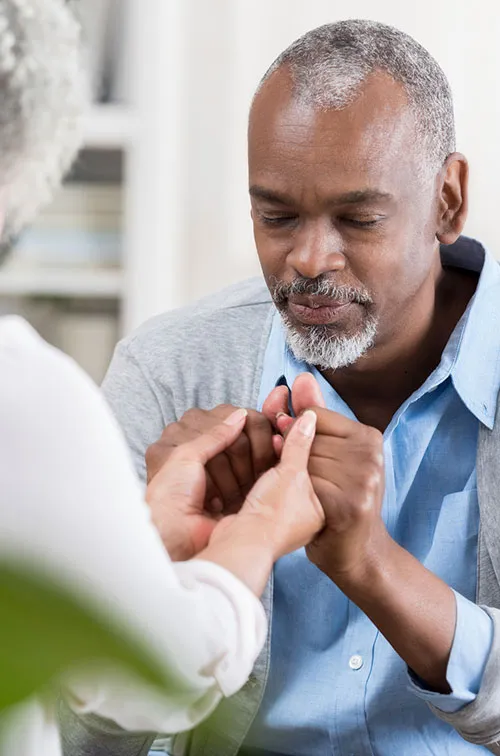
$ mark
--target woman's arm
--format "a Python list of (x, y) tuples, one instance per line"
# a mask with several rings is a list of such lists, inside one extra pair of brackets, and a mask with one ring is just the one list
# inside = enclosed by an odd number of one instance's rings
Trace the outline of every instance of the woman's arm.
[[(275, 558), (308, 542), (323, 525), (323, 514), (306, 472), (310, 446), (314, 436), (315, 414), (307, 413), (296, 424), (285, 446), (280, 464), (259, 480), (239, 515), (219, 524), (213, 518), (200, 545), (209, 544), (198, 560), (173, 565), (151, 520), (119, 429), (97, 388), (65, 357), (44, 343), (26, 324), (17, 319), (5, 319), (0, 325), (0, 434), (4, 434), (0, 462), (0, 482), (7, 505), (0, 510), (0, 549), (34, 566), (77, 593), (100, 613), (122, 623), (124, 630), (155, 654), (167, 680), (177, 677), (183, 684), (182, 697), (170, 692), (155, 692), (122, 676), (98, 678), (94, 675), (76, 676), (70, 684), (73, 708), (80, 713), (98, 713), (127, 729), (176, 732), (192, 728), (215, 708), (223, 695), (232, 695), (245, 683), (265, 639), (266, 621), (258, 596), (263, 589)], [(206, 461), (235, 440), (245, 424), (245, 413), (240, 411), (209, 433), (179, 448), (156, 478), (156, 487), (174, 506), (187, 500), (190, 520), (206, 528), (203, 506)]]
[[(160, 668), (182, 680), (185, 690), (181, 701), (173, 697), (150, 702), (142, 686), (122, 688), (105, 680), (75, 686), (75, 702), (79, 700), (84, 711), (93, 710), (130, 729), (177, 731), (191, 728), (216, 706), (228, 684), (228, 671), (222, 671), (222, 659), (228, 664), (231, 693), (243, 685), (265, 638), (266, 624), (262, 607), (252, 592), (221, 568), (211, 564), (209, 579), (201, 580), (199, 564), (193, 581), (185, 568), (178, 575), (152, 523), (122, 435), (97, 388), (71, 361), (44, 343), (27, 324), (14, 317), (0, 322), (0, 483), (3, 492), (0, 513), (0, 551), (19, 558), (79, 595), (97, 610), (122, 624), (124, 630), (155, 654)], [(240, 610), (252, 616), (253, 622), (247, 627), (234, 621)], [(239, 647), (245, 648), (247, 657), (242, 661)]]

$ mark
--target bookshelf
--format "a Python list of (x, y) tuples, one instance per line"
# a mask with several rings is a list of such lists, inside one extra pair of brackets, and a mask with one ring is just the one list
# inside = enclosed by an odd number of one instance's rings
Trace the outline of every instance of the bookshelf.
[(59, 298), (114, 299), (121, 298), (124, 294), (124, 280), (122, 270), (70, 270), (63, 268), (42, 269), (38, 268), (28, 269), (23, 268), (17, 269), (5, 269), (0, 274), (0, 296), (7, 296), (24, 297), (29, 296)]
[[(121, 210), (118, 264), (114, 267), (93, 265), (26, 264), (26, 259), (16, 260), (16, 251), (0, 269), (0, 294), (2, 311), (23, 312), (38, 327), (32, 315), (34, 304), (42, 302), (41, 309), (57, 311), (57, 301), (62, 315), (68, 307), (80, 307), (83, 314), (89, 309), (93, 317), (100, 306), (107, 318), (110, 311), (118, 313), (117, 337), (125, 335), (151, 316), (182, 304), (182, 261), (179, 252), (182, 207), (179, 186), (182, 177), (180, 147), (183, 136), (180, 120), (182, 111), (184, 54), (183, 43), (185, 22), (183, 0), (149, 0), (146, 15), (141, 0), (121, 0), (120, 11), (124, 13), (120, 43), (127, 70), (121, 72), (121, 90), (118, 101), (93, 104), (84, 120), (84, 149), (92, 151), (105, 165), (108, 155), (119, 153), (121, 166)], [(83, 364), (97, 381), (102, 377)], [(97, 363), (104, 363), (101, 354)]]

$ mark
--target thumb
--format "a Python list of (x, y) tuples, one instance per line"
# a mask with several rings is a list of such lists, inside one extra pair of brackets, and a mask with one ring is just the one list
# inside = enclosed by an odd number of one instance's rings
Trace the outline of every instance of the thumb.
[(295, 415), (298, 416), (307, 409), (314, 407), (319, 407), (326, 408), (326, 404), (324, 399), (318, 382), (311, 373), (302, 373), (295, 379), (292, 390), (292, 402)]
[(290, 430), (284, 443), (280, 464), (293, 469), (294, 471), (307, 470), (311, 448), (314, 440), (316, 427), (317, 417), (314, 411), (308, 410), (297, 419), (293, 426)]
[(289, 391), (288, 387), (283, 385), (274, 388), (266, 399), (262, 407), (262, 412), (274, 427), (276, 423), (276, 418), (279, 413), (289, 414)]
[(216, 456), (231, 446), (237, 439), (240, 435), (245, 424), (248, 413), (246, 409), (238, 409), (230, 415), (224, 421), (210, 429), (193, 440), (180, 445), (176, 450), (175, 457), (177, 461), (197, 462), (204, 465)]

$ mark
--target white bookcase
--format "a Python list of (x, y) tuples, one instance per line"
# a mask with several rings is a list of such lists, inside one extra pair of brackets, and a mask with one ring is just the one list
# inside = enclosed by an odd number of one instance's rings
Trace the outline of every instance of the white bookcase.
[(85, 118), (85, 148), (101, 151), (120, 150), (123, 155), (123, 226), (121, 264), (118, 269), (92, 268), (17, 267), (8, 263), (0, 269), (0, 295), (2, 299), (30, 297), (105, 300), (116, 301), (119, 305), (120, 319), (119, 332), (122, 336), (153, 315), (182, 303), (182, 264), (180, 250), (181, 209), (182, 199), (179, 189), (180, 161), (182, 131), (180, 127), (183, 59), (181, 45), (183, 31), (182, 0), (121, 0), (126, 6), (127, 19), (125, 37), (127, 70), (125, 74), (126, 103), (94, 105)]

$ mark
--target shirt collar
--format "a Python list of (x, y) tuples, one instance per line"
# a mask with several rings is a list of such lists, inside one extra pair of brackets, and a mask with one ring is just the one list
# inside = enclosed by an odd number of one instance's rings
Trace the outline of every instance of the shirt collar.
[[(414, 401), (450, 378), (454, 387), (464, 404), (481, 422), (491, 429), (494, 425), (498, 394), (500, 387), (500, 265), (479, 242), (462, 236), (456, 244), (440, 248), (443, 265), (466, 269), (480, 273), (476, 291), (465, 312), (454, 330), (444, 351), (438, 367), (408, 401)], [(335, 391), (314, 367), (296, 360), (287, 346), (281, 318), (276, 312), (271, 331), (268, 350), (273, 362), (268, 371), (268, 380), (264, 381), (261, 390), (260, 405), (274, 386), (286, 382), (290, 388), (300, 372), (312, 372), (320, 383), (328, 406), (350, 417), (355, 416)]]
[[(468, 409), (483, 423), (490, 429), (494, 426), (500, 382), (500, 264), (481, 246), (483, 262), (476, 291), (468, 307), (450, 340), (442, 358), (455, 340), (455, 354), (450, 353), (448, 357), (454, 361), (450, 373), (454, 387)], [(473, 251), (470, 257), (464, 254), (461, 267), (477, 270), (477, 259)], [(449, 264), (444, 253), (442, 262)]]

